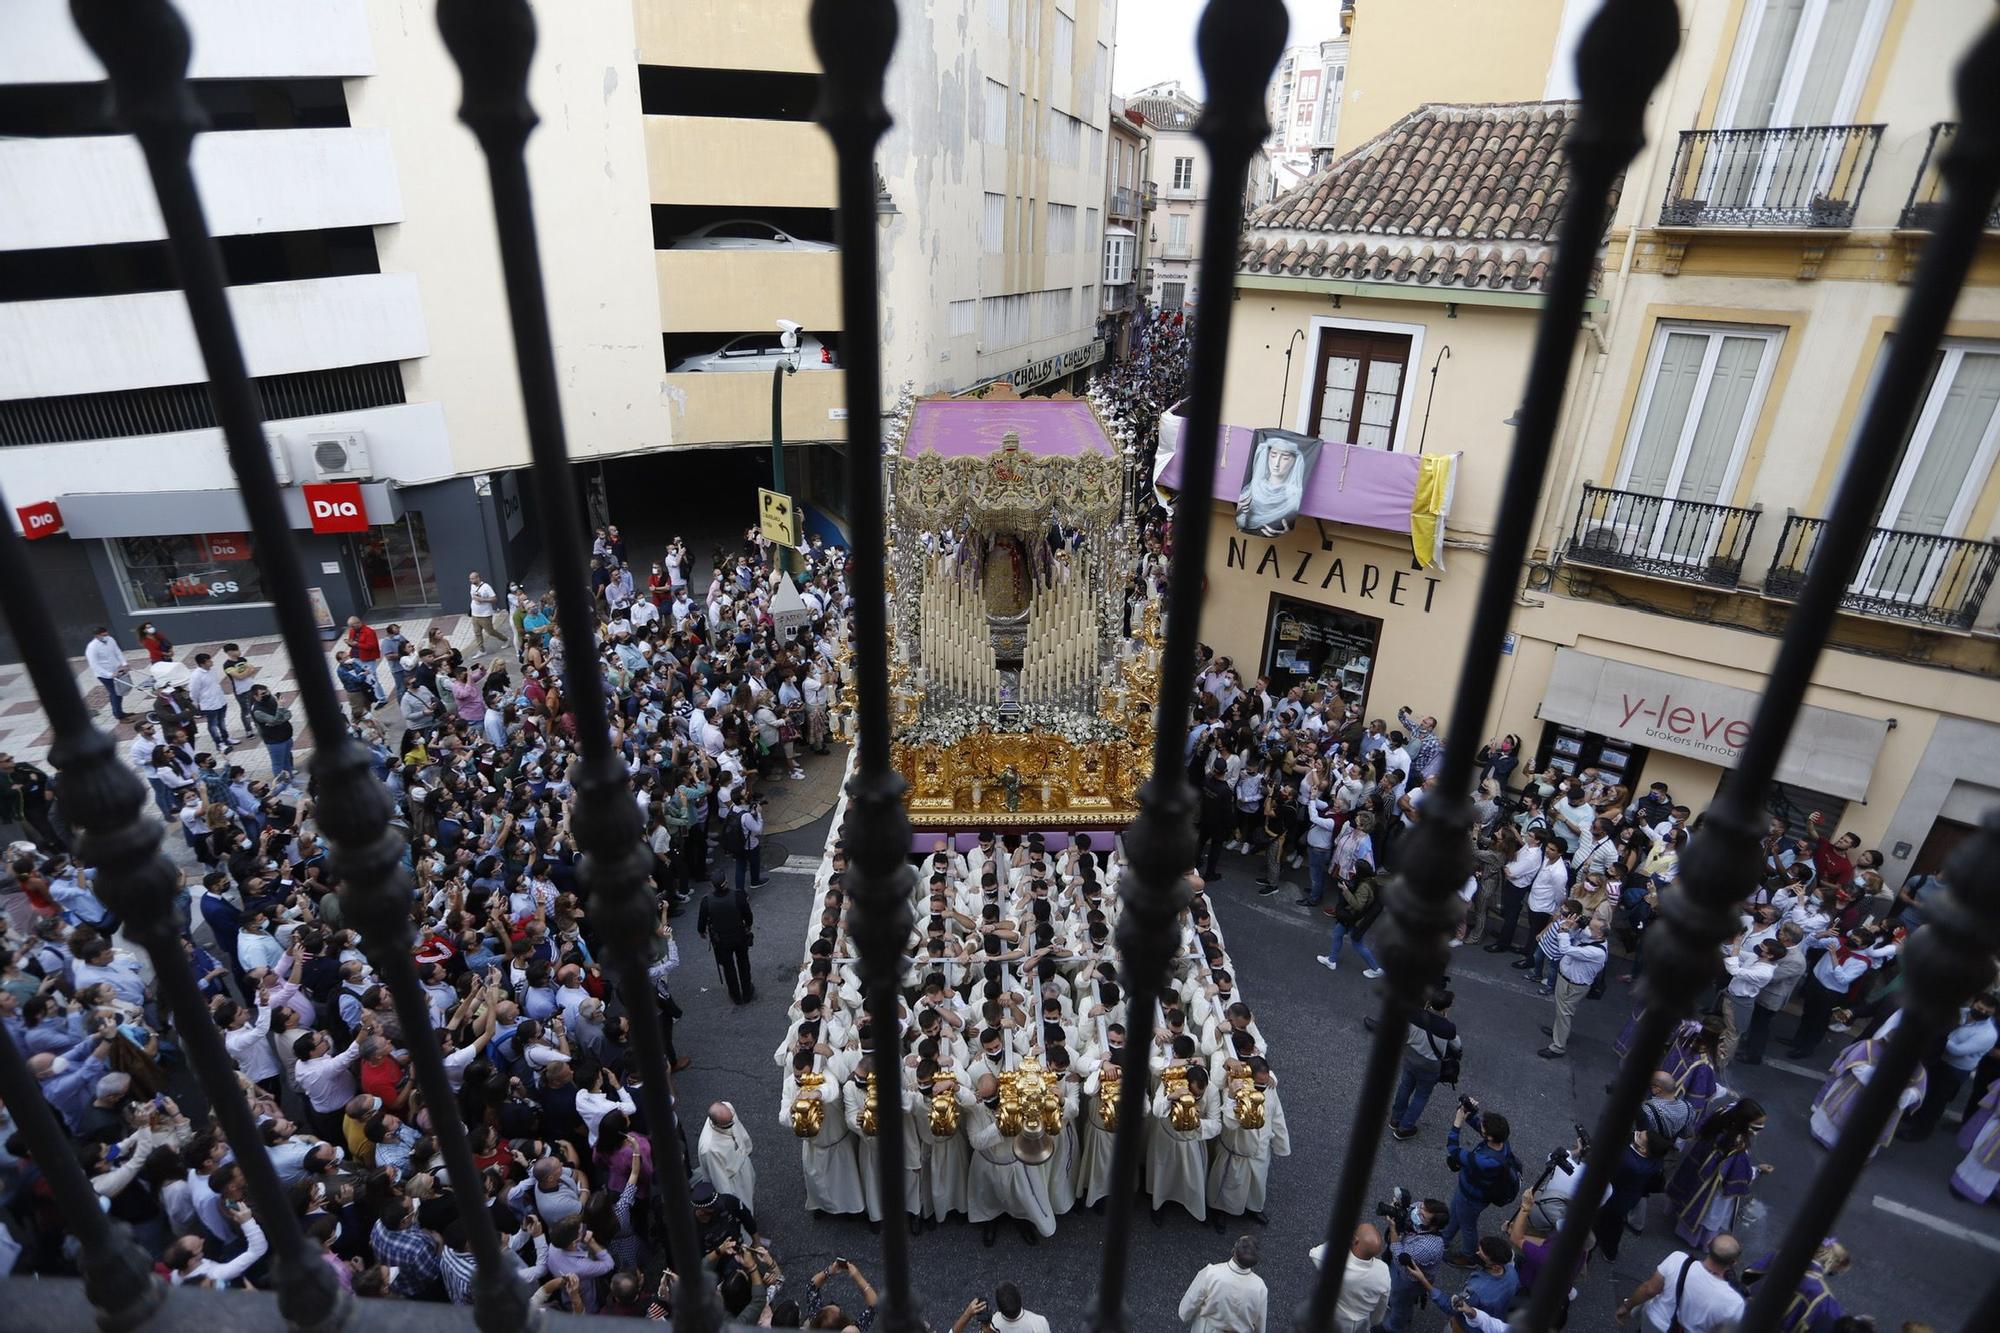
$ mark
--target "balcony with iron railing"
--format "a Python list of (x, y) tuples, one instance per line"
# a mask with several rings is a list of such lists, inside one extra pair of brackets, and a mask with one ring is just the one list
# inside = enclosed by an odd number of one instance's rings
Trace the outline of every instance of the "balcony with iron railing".
[(1101, 314), (1117, 314), (1129, 311), (1135, 307), (1137, 298), (1137, 288), (1133, 282), (1129, 281), (1124, 283), (1104, 285), (1101, 304)]
[(1110, 202), (1110, 215), (1115, 218), (1136, 219), (1141, 215), (1141, 198), (1137, 191), (1126, 187), (1115, 187)]
[[(1972, 630), (2000, 571), (2000, 543), (1878, 527), (1871, 529), (1856, 570), (1840, 596), (1841, 610), (1945, 629)], [(1769, 597), (1796, 600), (1822, 547), (1827, 520), (1794, 514), (1788, 516), (1763, 587)]]
[(1663, 227), (1704, 228), (1710, 227), (1817, 230), (1850, 228), (1884, 129), (1881, 124), (1750, 129), (1683, 130), (1658, 223)]
[[(326, 670), (297, 670), (297, 702), (312, 733), (310, 820), (325, 837), (327, 880), (390, 1002), (441, 1161), (421, 1222), (450, 1214), (451, 1264), (474, 1310), (351, 1295), (286, 1183), (186, 951), (180, 885), (145, 783), (80, 693), (37, 568), (12, 523), (0, 523), (0, 604), (48, 722), (60, 810), (98, 897), (155, 979), (147, 1018), (172, 1027), (185, 1077), (199, 1084), (271, 1255), (257, 1293), (165, 1283), (134, 1227), (112, 1214), (47, 1096), (13, 1032), (0, 1023), (0, 1092), (15, 1128), (8, 1146), (35, 1169), (21, 1196), (51, 1245), (23, 1247), (0, 1325), (116, 1329), (530, 1329), (542, 1323), (484, 1182), (416, 961), (410, 850), (395, 800)], [(1856, 568), (1877, 588), (1920, 549), (1924, 572), (1903, 604), (1975, 606), (1993, 581), (1994, 545), (1938, 538), (1900, 558), (1902, 536), (1873, 528), (2000, 182), (2000, 18), (1966, 56), (1957, 84), (1969, 149), (1951, 157), (1944, 206), (1927, 240), (1823, 519), (1791, 519), (1768, 587), (1795, 602), (1754, 704), (1754, 716), (1648, 929), (1633, 1018), (1560, 1219), (1507, 1326), (1516, 1333), (1608, 1327), (1600, 1312), (1567, 1318), (1596, 1224), (1623, 1228), (1623, 1215), (1600, 1214), (1644, 1100), (1676, 1034), (1714, 995), (1743, 900), (1759, 881), (1765, 805)], [(1581, 98), (1563, 161), (1567, 199), (1483, 568), (1451, 646), (1463, 659), (1432, 794), (1399, 841), (1395, 882), (1368, 941), (1381, 959), (1369, 1036), (1342, 1034), (1353, 1094), (1310, 1169), (1325, 1204), (1325, 1253), (1289, 1329), (1331, 1329), (1351, 1267), (1343, 1258), (1377, 1186), (1385, 1133), (1413, 1016), (1439, 997), (1473, 864), (1474, 745), (1487, 731), (1517, 598), (1617, 183), (1643, 142), (1646, 110), (1679, 46), (1680, 14), (1671, 0), (1609, 0), (1577, 40)], [(626, 1055), (652, 1154), (649, 1243), (667, 1263), (658, 1292), (676, 1333), (716, 1333), (726, 1321), (692, 1199), (685, 1122), (693, 1092), (670, 1062), (651, 945), (667, 934), (626, 755), (615, 738), (577, 471), (568, 443), (527, 158), (535, 17), (527, 0), (439, 0), (434, 12), (465, 84), (462, 114), (487, 160), (488, 184), (463, 200), (491, 204), (519, 382), (492, 386), (522, 404), (564, 658), (563, 714), (572, 740), (564, 820), (606, 983), (630, 1024)], [(1156, 1309), (1173, 1261), (1155, 1244), (1134, 1264), (1156, 1027), (1187, 937), (1201, 799), (1184, 775), (1210, 541), (1241, 216), (1223, 207), (1206, 213), (1173, 542), (1165, 601), (1148, 781), (1139, 817), (1120, 834), (1116, 971), (1126, 1015), (1101, 1229), (1047, 1257), (1096, 1267), (1090, 1302), (1063, 1323), (1104, 1333), (1169, 1327), (1173, 1320), (1129, 1309), (1136, 1276)], [(186, 88), (189, 36), (168, 0), (71, 0), (125, 124), (141, 142), (283, 645), (295, 665), (325, 660), (305, 557), (289, 523), (188, 151), (198, 132)], [(1737, 1326), (1744, 1333), (1791, 1328), (1802, 1281), (1851, 1202), (1911, 1083), (1994, 976), (2000, 944), (2000, 818), (1990, 813), (1950, 857), (1897, 959), (1898, 1026), (1881, 1031), (1829, 1144), (1755, 1238), (1771, 1252)], [(875, 151), (892, 122), (883, 95), (898, 28), (894, 0), (812, 0), (810, 28), (826, 80), (820, 112), (840, 215), (851, 589), (885, 587), (884, 430)], [(856, 752), (845, 798), (845, 870), (824, 885), (875, 1032), (898, 1031), (912, 903), (906, 787), (891, 765), (890, 599), (860, 594), (851, 613)], [(1210, 0), (1199, 43), (1209, 111), (1198, 125), (1218, 199), (1237, 198), (1267, 128), (1260, 108), (1288, 28), (1282, 0)], [(919, 1280), (916, 1249), (890, 1203), (873, 1327), (915, 1332), (919, 1287), (962, 1283), (966, 1265), (936, 1260)], [(881, 1200), (902, 1198), (919, 1141), (888, 1131), (865, 1161)], [(882, 1107), (900, 1108), (910, 1073), (889, 1058), (870, 1077)], [(1968, 1330), (1994, 1328), (2000, 1287), (1983, 1271)], [(365, 1199), (419, 1211), (392, 1172), (367, 1178)]]
[(1157, 207), (1159, 200), (1159, 191), (1156, 183), (1147, 180), (1141, 190), (1141, 205), (1143, 210), (1150, 212)]
[(1756, 510), (1584, 485), (1571, 534), (1563, 550), (1563, 558), (1572, 563), (1714, 588), (1731, 589), (1737, 587), (1760, 513)]
[[(1897, 224), (1901, 230), (1929, 231), (1942, 212), (1942, 176), (1938, 165), (1955, 138), (1958, 127), (1955, 122), (1938, 122), (1932, 126), (1918, 170), (1912, 181), (1910, 192)], [(1986, 218), (1987, 230), (2000, 230), (2000, 205), (1996, 205)]]

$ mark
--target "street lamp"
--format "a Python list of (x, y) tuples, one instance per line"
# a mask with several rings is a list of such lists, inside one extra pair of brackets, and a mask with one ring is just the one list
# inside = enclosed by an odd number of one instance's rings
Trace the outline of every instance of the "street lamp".
[[(773, 366), (771, 435), (772, 445), (773, 490), (782, 494), (787, 493), (783, 447), (782, 416), (784, 378), (797, 372), (799, 356), (799, 335), (804, 327), (796, 321), (780, 318), (776, 322), (780, 330), (780, 344), (790, 356), (783, 357)], [(782, 544), (777, 551), (776, 564), (780, 572), (788, 572), (789, 558)]]

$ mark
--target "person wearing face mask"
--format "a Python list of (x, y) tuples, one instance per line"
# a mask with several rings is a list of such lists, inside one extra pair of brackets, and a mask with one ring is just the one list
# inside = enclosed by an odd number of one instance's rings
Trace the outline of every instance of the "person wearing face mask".
[(85, 647), (84, 654), (87, 663), (105, 691), (113, 719), (119, 723), (128, 719), (123, 703), (123, 693), (130, 690), (130, 672), (123, 649), (118, 645), (107, 627), (97, 626)]
[[(1824, 1147), (1832, 1148), (1867, 1084), (1872, 1082), (1888, 1049), (1889, 1036), (1901, 1019), (1900, 1010), (1872, 1037), (1848, 1044), (1830, 1068), (1828, 1076), (1813, 1100), (1809, 1125), (1814, 1138)], [(1882, 1132), (1870, 1150), (1871, 1158), (1894, 1137), (1903, 1116), (1926, 1098), (1927, 1070), (1921, 1065), (1912, 1074)]]
[(1765, 1110), (1752, 1099), (1743, 1098), (1716, 1112), (1690, 1143), (1680, 1165), (1668, 1185), (1667, 1194), (1674, 1211), (1676, 1234), (1687, 1244), (1699, 1249), (1736, 1226), (1755, 1182), (1774, 1169), (1770, 1164), (1754, 1162), (1753, 1151), (1757, 1137), (1767, 1125)]
[(1850, 931), (1822, 953), (1805, 980), (1801, 1019), (1788, 1054), (1795, 1060), (1809, 1059), (1816, 1053), (1828, 1029), (1833, 1011), (1859, 980), (1880, 963), (1874, 952), (1878, 942), (1876, 932), (1865, 926)]
[(1000, 1100), (998, 1082), (991, 1074), (980, 1074), (974, 1088), (975, 1104), (966, 1111), (962, 1127), (972, 1152), (968, 1172), (967, 1219), (982, 1227), (982, 1244), (993, 1246), (1001, 1217), (1013, 1217), (1024, 1242), (1033, 1247), (1042, 1237), (1055, 1235), (1056, 1221), (1043, 1172), (1017, 1158), (1013, 1141), (1001, 1133), (998, 1122)]
[(1384, 1217), (1383, 1224), (1389, 1252), (1390, 1288), (1387, 1313), (1379, 1327), (1387, 1333), (1403, 1333), (1413, 1322), (1415, 1311), (1424, 1298), (1426, 1285), (1434, 1285), (1445, 1257), (1446, 1241), (1442, 1234), (1451, 1209), (1443, 1200), (1427, 1199), (1411, 1204), (1405, 1215)]
[(1924, 1063), (1928, 1084), (1924, 1100), (1899, 1131), (1901, 1136), (1917, 1142), (1932, 1136), (1951, 1102), (1971, 1078), (1976, 1069), (2000, 1041), (2000, 1020), (1996, 1020), (1996, 1011), (2000, 1009), (2000, 993), (1986, 991), (1960, 1012), (1958, 1024), (1947, 1034), (1943, 1046)]

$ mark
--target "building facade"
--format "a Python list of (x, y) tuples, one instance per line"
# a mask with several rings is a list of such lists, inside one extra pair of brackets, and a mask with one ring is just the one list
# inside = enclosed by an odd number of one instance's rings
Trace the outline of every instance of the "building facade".
[[(500, 581), (534, 557), (533, 496), (510, 471), (527, 460), (519, 396), (491, 391), (512, 356), (481, 157), (453, 113), (459, 92), (425, 6), (393, 0), (276, 0), (248, 8), (218, 0), (185, 0), (197, 97), (215, 129), (197, 140), (193, 166), (231, 283), (232, 306), (267, 420), (266, 434), (328, 620), (458, 608), (469, 569)], [(254, 546), (205, 386), (206, 373), (167, 258), (154, 194), (135, 143), (106, 124), (102, 74), (59, 0), (23, 0), (10, 8), (0, 85), (0, 482), (74, 645), (98, 622), (120, 629), (149, 619), (183, 642), (262, 630), (269, 622)], [(548, 278), (575, 450), (635, 449), (649, 442), (660, 377), (643, 333), (657, 321), (651, 288), (631, 286), (643, 260), (644, 210), (624, 196), (641, 171), (635, 88), (583, 63), (589, 52), (630, 48), (630, 16), (595, 7), (545, 31), (533, 93), (564, 136), (538, 136), (530, 150), (544, 232), (559, 235), (586, 223), (604, 244), (551, 253)]]
[[(436, 30), (434, 7), (416, 0), (180, 0), (192, 34), (195, 87), (215, 126), (195, 147), (196, 175), (228, 269), (243, 347), (262, 394), (270, 443), (331, 619), (457, 608), (469, 569), (505, 582), (535, 560), (534, 496), (515, 480), (529, 453), (518, 393), (492, 391), (513, 357), (483, 159), (456, 115), (460, 83)], [(778, 414), (789, 488), (837, 524), (845, 405), (832, 148), (813, 116), (820, 81), (804, 0), (630, 0), (569, 6), (542, 0), (531, 92), (542, 121), (528, 145), (568, 437), (593, 521), (631, 520), (633, 494), (672, 496), (699, 475), (743, 480), (743, 460), (685, 458), (678, 450), (771, 446), (773, 364), (791, 360)], [(103, 116), (103, 77), (60, 0), (18, 0), (0, 60), (0, 488), (37, 517), (33, 560), (69, 617), (66, 636), (153, 617), (183, 642), (259, 632), (269, 625), (253, 550), (139, 153)], [(888, 95), (896, 122), (880, 153), (886, 379), (930, 393), (1008, 379), (1023, 392), (1079, 387), (1106, 347), (1098, 334), (1108, 209), (1128, 196), (1106, 190), (1114, 0), (980, 0), (967, 43), (960, 8), (907, 4)], [(798, 351), (780, 346), (784, 325), (797, 326)]]
[[(1915, 0), (1704, 0), (1684, 7), (1685, 37), (1616, 205), (1559, 432), (1488, 733), (1520, 735), (1531, 762), (1612, 769), (1640, 787), (1657, 780), (1699, 810), (1739, 753), (1871, 383), (1890, 340), (1936, 192), (1935, 157), (1952, 133), (1950, 95), (1932, 53), (1965, 49), (1983, 17), (1976, 8)], [(1977, 814), (2000, 799), (2000, 595), (2000, 236), (1979, 256), (1878, 516), (1876, 533), (1807, 692), (1808, 708), (1767, 801), (1773, 816), (1800, 826), (1816, 810), (1883, 851), (1888, 882), (1934, 869)], [(1384, 597), (1392, 567), (1376, 560), (1375, 607), (1362, 606), (1353, 555), (1372, 534), (1337, 521), (1270, 542), (1224, 531), (1209, 557), (1217, 646), (1254, 669), (1274, 666), (1275, 601), (1259, 614), (1236, 591), (1267, 582), (1266, 596), (1378, 619), (1375, 679), (1394, 679), (1394, 695), (1365, 694), (1369, 716), (1390, 716), (1399, 703), (1442, 714), (1463, 622), (1437, 618), (1470, 598), (1510, 439), (1507, 429), (1525, 372), (1525, 319), (1517, 354), (1471, 336), (1477, 311), (1460, 301), (1455, 317), (1412, 319), (1410, 372), (1396, 378), (1435, 411), (1427, 449), (1466, 449), (1447, 525), (1446, 570), (1437, 585), (1407, 567), (1401, 606)], [(1444, 200), (1405, 242), (1365, 235), (1258, 239), (1284, 216), (1260, 216), (1246, 251), (1226, 413), (1238, 425), (1280, 424), (1265, 407), (1288, 325), (1381, 313), (1380, 295), (1411, 296), (1469, 261), (1446, 237), (1483, 237), (1501, 298), (1532, 293), (1547, 192), (1506, 192), (1463, 214), (1448, 178), (1464, 156), (1448, 133), (1350, 118), (1358, 90), (1429, 86), (1434, 58), (1363, 42), (1376, 18), (1438, 32), (1479, 16), (1453, 3), (1372, 5), (1362, 0), (1342, 136), (1367, 131), (1332, 175), (1376, 173), (1358, 199), (1394, 220), (1402, 197)], [(1544, 23), (1547, 58), (1522, 58), (1495, 95), (1535, 97), (1575, 27), (1563, 5)], [(1391, 191), (1397, 150), (1414, 135), (1425, 145), (1422, 189)], [(1470, 51), (1517, 39), (1512, 13), (1450, 39)], [(1274, 249), (1279, 276), (1318, 300), (1269, 311)], [(1375, 447), (1411, 448), (1403, 399)], [(1281, 424), (1325, 436), (1328, 422), (1292, 407)], [(1509, 180), (1534, 154), (1502, 139)], [(1312, 401), (1325, 381), (1294, 375), (1289, 388)], [(1293, 214), (1327, 213), (1307, 195)], [(1330, 566), (1344, 558), (1348, 596)]]
[(1151, 259), (1144, 296), (1155, 310), (1168, 314), (1192, 309), (1197, 290), (1200, 235), (1208, 194), (1207, 153), (1193, 132), (1202, 107), (1174, 81), (1145, 88), (1126, 99), (1128, 105), (1137, 109), (1151, 130), (1152, 148), (1149, 178), (1160, 201), (1147, 230), (1147, 246)]
[(1136, 111), (1129, 111), (1123, 99), (1112, 97), (1108, 124), (1103, 251), (1099, 334), (1107, 343), (1107, 356), (1120, 360), (1131, 351), (1132, 330), (1147, 305), (1140, 292), (1148, 262), (1147, 225), (1159, 197), (1149, 177), (1150, 133)]

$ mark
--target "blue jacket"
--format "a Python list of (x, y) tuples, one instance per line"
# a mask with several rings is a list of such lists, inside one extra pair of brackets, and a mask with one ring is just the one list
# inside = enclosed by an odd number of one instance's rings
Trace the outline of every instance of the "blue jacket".
[(1447, 1136), (1447, 1165), (1459, 1175), (1458, 1189), (1471, 1199), (1489, 1203), (1506, 1202), (1498, 1197), (1504, 1193), (1510, 1196), (1518, 1193), (1519, 1163), (1509, 1145), (1496, 1150), (1482, 1139), (1469, 1149), (1461, 1149), (1458, 1126), (1454, 1125)]

